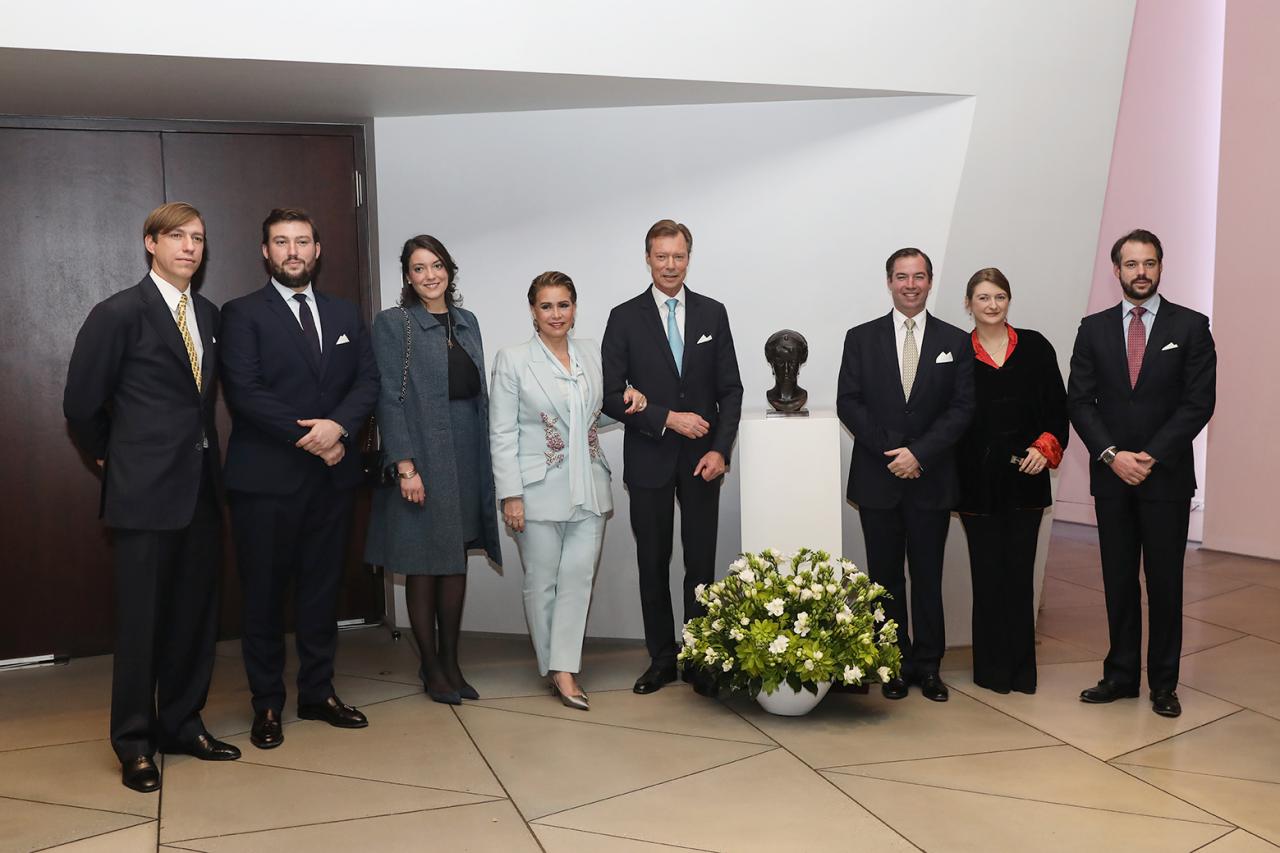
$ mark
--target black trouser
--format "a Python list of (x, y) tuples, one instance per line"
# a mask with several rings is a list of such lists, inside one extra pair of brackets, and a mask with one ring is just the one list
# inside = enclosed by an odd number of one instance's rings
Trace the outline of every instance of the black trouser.
[(243, 596), (243, 627), (242, 650), (255, 712), (267, 710), (283, 711), (286, 694), (284, 679), (285, 654), (283, 612), (286, 589), (292, 578), (296, 640), (299, 662), (297, 703), (303, 704), (321, 703), (334, 694), (332, 683), (337, 642), (336, 610), (354, 499), (354, 489), (335, 490), (330, 484), (327, 470), (316, 465), (297, 492), (285, 496), (232, 492), (230, 501), (239, 574)]
[[(920, 509), (901, 505), (890, 509), (860, 508), (860, 517), (868, 558), (868, 573), (872, 581), (883, 585), (892, 597), (883, 604), (886, 615), (898, 623), (898, 645), (902, 652), (902, 676), (909, 681), (937, 673), (945, 648), (945, 630), (941, 584), (944, 553), (950, 518), (950, 511)], [(911, 589), (910, 622), (908, 616), (904, 565), (908, 562), (910, 567)]]
[(973, 680), (979, 686), (1003, 692), (1014, 690), (1033, 693), (1037, 685), (1034, 618), (1034, 567), (1037, 541), (1043, 509), (1010, 509), (987, 515), (960, 515), (967, 538), (972, 582), (972, 622)]
[(1173, 690), (1178, 683), (1182, 638), (1183, 571), (1190, 511), (1190, 501), (1142, 501), (1132, 491), (1121, 497), (1095, 498), (1095, 504), (1111, 647), (1104, 663), (1104, 678), (1125, 685), (1139, 685), (1141, 678), (1141, 594), (1138, 575), (1140, 562), (1145, 572), (1149, 627), (1147, 663), (1149, 687), (1153, 690)]
[(116, 606), (116, 640), (114, 652), (110, 730), (111, 745), (122, 762), (188, 742), (206, 732), (200, 714), (206, 700), (212, 673), (217, 629), (221, 514), (208, 471), (202, 471), (196, 508), (190, 525), (178, 530), (113, 529)]
[(652, 661), (658, 664), (674, 664), (676, 655), (675, 631), (670, 590), (669, 568), (673, 550), (674, 502), (678, 496), (681, 509), (681, 536), (684, 566), (684, 621), (706, 612), (695, 600), (694, 591), (699, 584), (710, 584), (714, 578), (717, 539), (719, 495), (723, 476), (709, 483), (692, 475), (692, 469), (681, 462), (670, 482), (658, 488), (629, 487), (631, 525), (636, 540), (639, 580), (646, 644)]

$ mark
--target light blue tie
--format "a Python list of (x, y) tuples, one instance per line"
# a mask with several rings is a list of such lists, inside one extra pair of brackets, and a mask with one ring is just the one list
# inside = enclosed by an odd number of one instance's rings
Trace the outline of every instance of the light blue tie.
[(668, 306), (667, 335), (677, 369), (678, 374), (682, 374), (682, 363), (684, 347), (677, 322), (676, 310), (680, 300), (671, 297), (664, 303)]

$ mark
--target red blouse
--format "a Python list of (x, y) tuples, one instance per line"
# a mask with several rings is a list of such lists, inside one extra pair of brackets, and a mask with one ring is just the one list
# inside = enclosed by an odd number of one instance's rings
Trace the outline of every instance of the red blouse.
[[(1057, 439), (1052, 433), (1044, 432), (1031, 445), (1045, 456), (1048, 467), (1056, 469), (1062, 460), (1063, 451)], [(997, 365), (989, 353), (982, 347), (977, 330), (975, 328), (971, 334), (972, 346), (977, 360), (997, 370), (1001, 369), (1001, 365)], [(1003, 362), (1006, 363), (1016, 349), (1018, 337), (1015, 329), (1006, 323), (1008, 342)]]

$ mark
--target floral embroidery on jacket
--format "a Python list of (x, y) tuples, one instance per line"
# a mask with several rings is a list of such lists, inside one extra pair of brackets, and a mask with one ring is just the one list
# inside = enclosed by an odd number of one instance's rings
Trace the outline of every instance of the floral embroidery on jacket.
[(547, 448), (544, 454), (548, 466), (557, 466), (564, 461), (565, 442), (557, 426), (558, 420), (545, 412), (540, 412), (540, 418), (544, 426)]
[(591, 425), (588, 430), (587, 437), (590, 459), (595, 460), (602, 458), (603, 454), (599, 443), (597, 427), (597, 422), (602, 410), (597, 410), (590, 418)]

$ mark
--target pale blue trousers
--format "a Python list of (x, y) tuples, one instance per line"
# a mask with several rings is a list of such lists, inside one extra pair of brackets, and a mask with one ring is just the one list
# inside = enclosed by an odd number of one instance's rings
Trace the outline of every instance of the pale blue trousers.
[(545, 676), (552, 670), (576, 673), (580, 670), (581, 652), (591, 595), (595, 568), (602, 547), (605, 517), (593, 515), (581, 520), (565, 522), (527, 521), (525, 530), (516, 537), (524, 570), (523, 596), (526, 616), (540, 673)]

